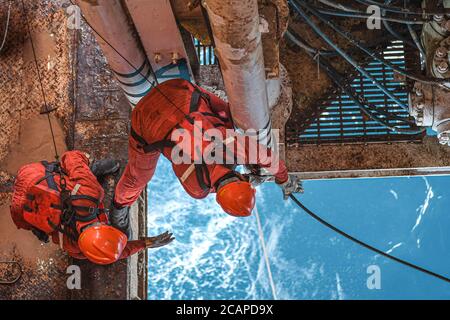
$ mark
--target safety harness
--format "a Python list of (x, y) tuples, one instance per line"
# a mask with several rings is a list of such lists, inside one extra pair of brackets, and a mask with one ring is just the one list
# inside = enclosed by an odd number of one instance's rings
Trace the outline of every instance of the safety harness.
[[(163, 139), (153, 143), (149, 143), (131, 127), (130, 133), (134, 140), (138, 143), (138, 147), (145, 153), (155, 152), (156, 151), (163, 152), (164, 148), (172, 148), (177, 144), (169, 138), (173, 130), (177, 128), (181, 128), (179, 123), (172, 128), (171, 128)], [(204, 160), (201, 150), (194, 150), (198, 153), (203, 163), (194, 163), (194, 167), (197, 180), (200, 187), (204, 192), (208, 191), (212, 188), (212, 184), (210, 174), (207, 165)], [(200, 103), (200, 99), (203, 99), (211, 109), (211, 99), (209, 95), (198, 89), (195, 85), (191, 84), (194, 89), (190, 100), (189, 113), (184, 117), (190, 124), (194, 125), (194, 121), (193, 114), (199, 111)], [(229, 121), (228, 119), (217, 114), (209, 112), (200, 112), (200, 114), (206, 117), (213, 117), (220, 120), (223, 123), (213, 123), (214, 127), (224, 127), (223, 122)]]
[[(49, 219), (47, 221), (50, 227), (55, 231), (57, 231), (65, 235), (72, 241), (77, 241), (79, 236), (76, 226), (76, 222), (87, 222), (95, 220), (102, 214), (105, 213), (105, 209), (99, 208), (100, 200), (94, 197), (87, 195), (77, 195), (68, 190), (65, 177), (67, 174), (61, 167), (59, 162), (52, 162), (42, 161), (41, 163), (45, 168), (45, 176), (38, 180), (34, 185), (39, 185), (45, 180), (48, 188), (59, 193), (60, 197), (60, 204), (52, 203), (50, 208), (60, 210), (60, 224), (58, 225)], [(38, 229), (32, 229), (33, 232), (41, 241), (48, 242), (48, 235)], [(81, 206), (72, 204), (77, 200), (87, 200), (95, 204), (93, 207)], [(60, 176), (59, 187), (56, 182), (55, 178), (56, 174)], [(27, 194), (28, 200), (34, 200), (33, 194)], [(29, 211), (33, 210), (26, 205), (24, 205), (24, 210)], [(83, 212), (87, 214), (79, 214), (79, 212)]]

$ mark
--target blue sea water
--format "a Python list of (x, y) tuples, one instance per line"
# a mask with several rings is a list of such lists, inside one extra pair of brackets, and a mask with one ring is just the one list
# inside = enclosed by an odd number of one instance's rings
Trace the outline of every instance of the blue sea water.
[[(177, 239), (167, 247), (149, 251), (148, 299), (272, 299), (273, 296), (262, 251), (255, 217), (236, 219), (223, 213), (212, 195), (204, 200), (192, 200), (183, 190), (173, 173), (167, 160), (161, 158), (156, 174), (149, 186), (149, 234), (153, 235), (170, 229)], [(284, 201), (276, 184), (267, 184), (259, 188), (257, 204), (260, 215), (277, 297), (281, 299), (450, 299), (450, 284), (408, 268), (362, 248), (321, 225), (308, 216), (291, 201)], [(305, 193), (298, 196), (304, 204), (324, 218), (354, 236), (384, 251), (450, 277), (450, 194), (450, 176), (426, 177), (309, 181), (304, 182)], [(380, 289), (368, 289), (368, 267), (374, 265), (380, 268)]]

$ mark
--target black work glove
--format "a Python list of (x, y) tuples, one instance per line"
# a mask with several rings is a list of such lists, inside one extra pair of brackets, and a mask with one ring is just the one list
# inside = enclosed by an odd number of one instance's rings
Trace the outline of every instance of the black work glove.
[(96, 177), (99, 178), (108, 175), (114, 174), (118, 172), (120, 168), (120, 163), (118, 160), (110, 159), (103, 159), (101, 160), (96, 161), (90, 166), (91, 170)]
[(40, 241), (44, 243), (48, 243), (49, 241), (49, 235), (44, 232), (38, 229), (34, 228), (31, 231)]

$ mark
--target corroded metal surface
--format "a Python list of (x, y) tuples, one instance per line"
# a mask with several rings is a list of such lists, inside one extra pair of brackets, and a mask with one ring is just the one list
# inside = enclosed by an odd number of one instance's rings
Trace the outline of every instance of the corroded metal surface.
[[(11, 19), (4, 50), (0, 54), (0, 137), (0, 260), (13, 260), (22, 264), (23, 276), (16, 283), (9, 285), (0, 285), (0, 299), (66, 299), (68, 295), (65, 272), (67, 264), (67, 256), (59, 252), (58, 247), (50, 245), (42, 246), (30, 232), (16, 229), (9, 215), (9, 203), (11, 195), (13, 180), (15, 174), (4, 160), (17, 151), (16, 143), (30, 130), (21, 126), (29, 119), (33, 119), (40, 113), (43, 103), (32, 53), (30, 40), (26, 27), (26, 21), (21, 1), (15, 0), (12, 4)], [(71, 100), (71, 88), (72, 72), (70, 56), (70, 43), (71, 35), (66, 26), (66, 15), (59, 0), (24, 0), (37, 55), (39, 68), (43, 77), (43, 84), (50, 106), (58, 108), (55, 115), (64, 122), (64, 133), (68, 133), (72, 107)], [(7, 1), (0, 3), (0, 22), (6, 15)], [(42, 129), (42, 136), (48, 134), (48, 126)], [(0, 24), (0, 35), (4, 33), (4, 23)], [(35, 150), (29, 149), (28, 152), (31, 157)], [(49, 148), (50, 160), (54, 151)], [(8, 162), (18, 162), (16, 158)]]
[(426, 137), (422, 144), (408, 143), (357, 145), (339, 145), (301, 146), (289, 148), (287, 152), (287, 162), (289, 171), (297, 173), (304, 179), (314, 179), (337, 178), (394, 176), (435, 174), (450, 174), (450, 152), (447, 147), (439, 145), (434, 137)]
[[(76, 94), (76, 107), (74, 117), (74, 148), (89, 152), (96, 159), (111, 157), (121, 160), (124, 165), (127, 158), (127, 142), (130, 107), (120, 88), (114, 79), (112, 74), (91, 30), (83, 23), (79, 34), (79, 40), (76, 55), (77, 59)], [(81, 267), (82, 275), (82, 290), (75, 290), (71, 292), (71, 299), (127, 299), (128, 268), (127, 261), (122, 261), (110, 266), (97, 266), (85, 261), (74, 260), (73, 263)], [(103, 183), (106, 195), (105, 207), (110, 207), (115, 180), (111, 179)]]
[[(0, 129), (0, 162), (6, 156), (9, 146), (18, 139), (19, 125), (21, 119), (28, 119), (37, 115), (43, 106), (43, 101), (36, 72), (30, 43), (26, 28), (24, 12), (20, 1), (14, 0), (12, 7), (10, 26), (5, 47), (0, 54), (0, 121), (2, 125)], [(67, 131), (72, 105), (70, 100), (71, 88), (72, 70), (69, 57), (70, 33), (66, 26), (66, 14), (61, 5), (61, 1), (44, 0), (40, 1), (23, 0), (27, 11), (40, 69), (43, 79), (43, 83), (49, 105), (57, 108), (56, 115), (64, 121), (64, 125)], [(6, 15), (7, 9), (6, 3), (0, 3), (0, 20)], [(0, 35), (4, 30), (3, 22), (0, 26)]]

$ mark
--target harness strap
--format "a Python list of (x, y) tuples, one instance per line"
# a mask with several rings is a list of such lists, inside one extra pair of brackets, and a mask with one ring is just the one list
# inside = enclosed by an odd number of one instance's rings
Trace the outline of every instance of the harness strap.
[(140, 148), (145, 152), (143, 153), (148, 153), (158, 151), (163, 152), (164, 148), (169, 147), (174, 147), (176, 143), (170, 140), (166, 139), (152, 143), (151, 144), (147, 143), (145, 139), (136, 133), (134, 129), (131, 127), (130, 133), (133, 138), (134, 139), (140, 144), (139, 147)]
[(217, 191), (218, 189), (218, 188), (223, 181), (233, 178), (239, 178), (237, 179), (242, 180), (239, 175), (234, 171), (230, 171), (230, 172), (224, 175), (224, 176), (217, 180), (214, 186)]
[(47, 181), (47, 183), (48, 187), (56, 191), (59, 191), (58, 187), (55, 180), (54, 176), (59, 166), (60, 165), (56, 162), (49, 163), (48, 161), (41, 161), (41, 163), (45, 168), (45, 176), (37, 181), (36, 184), (38, 184), (45, 180)]
[(201, 91), (197, 88), (196, 87), (192, 94), (190, 103), (189, 112), (190, 113), (192, 113), (198, 111), (199, 106), (199, 102), (200, 98), (202, 95)]
[[(192, 94), (191, 99), (189, 111), (190, 114), (198, 111), (200, 104), (200, 98), (204, 99), (207, 105), (211, 108), (212, 102), (211, 104), (211, 99), (209, 95), (203, 92), (195, 86), (194, 85), (194, 90)], [(202, 115), (209, 117), (213, 117), (218, 119), (224, 122), (228, 122), (230, 120), (217, 114), (209, 112), (201, 112)]]
[(195, 164), (195, 168), (196, 176), (198, 182), (201, 189), (205, 191), (211, 189), (211, 183), (209, 171), (207, 168), (206, 164)]
[[(81, 222), (87, 222), (96, 219), (100, 214), (105, 213), (106, 213), (107, 210), (101, 208), (97, 208), (84, 206), (80, 206), (72, 205), (72, 209), (76, 211), (75, 212), (74, 219)], [(62, 210), (62, 206), (53, 204), (50, 206), (55, 209)], [(81, 215), (77, 213), (77, 211), (81, 211), (90, 213), (87, 215)]]
[[(69, 239), (75, 242), (77, 242), (79, 237), (79, 235), (70, 230), (70, 228), (67, 229), (60, 226), (56, 225), (50, 220), (48, 220), (48, 224), (56, 231), (57, 231), (61, 234), (62, 234), (66, 235)], [(61, 239), (60, 240), (61, 242)]]
[(95, 203), (98, 207), (100, 200), (96, 198), (88, 195), (71, 195), (70, 198), (71, 201), (82, 200), (88, 200)]

